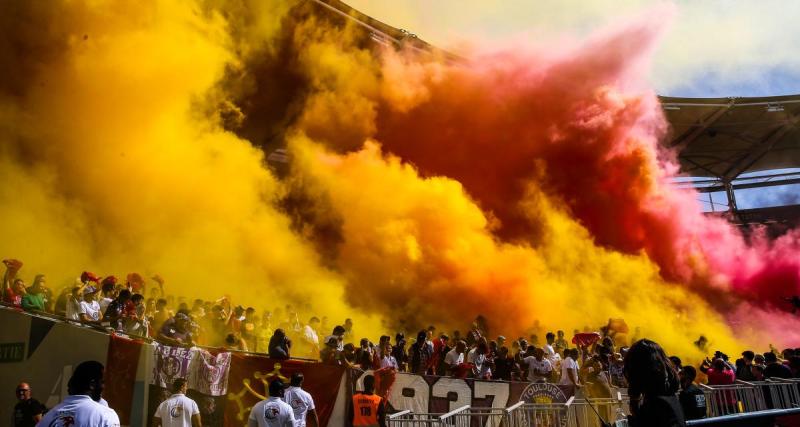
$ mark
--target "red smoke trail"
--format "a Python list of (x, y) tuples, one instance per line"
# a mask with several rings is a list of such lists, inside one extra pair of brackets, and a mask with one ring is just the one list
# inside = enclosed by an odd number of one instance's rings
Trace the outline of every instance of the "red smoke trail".
[[(522, 208), (528, 186), (534, 184), (560, 199), (601, 245), (630, 253), (646, 252), (660, 267), (665, 278), (690, 284), (722, 307), (731, 295), (777, 307), (783, 297), (797, 293), (800, 285), (800, 241), (795, 231), (771, 243), (757, 231), (747, 243), (739, 231), (723, 220), (703, 216), (692, 191), (680, 190), (666, 182), (678, 170), (670, 154), (658, 145), (666, 132), (666, 123), (654, 92), (631, 90), (641, 86), (642, 62), (646, 59), (659, 31), (646, 19), (578, 48), (552, 55), (531, 55), (515, 51), (478, 55), (466, 65), (421, 68), (401, 61), (387, 60), (386, 79), (414, 77), (418, 84), (404, 96), (389, 96), (379, 113), (377, 138), (385, 148), (419, 167), (423, 174), (441, 174), (457, 179), (478, 202), (501, 221), (496, 233), (505, 240), (537, 242), (535, 214)], [(411, 106), (396, 102), (411, 99)]]

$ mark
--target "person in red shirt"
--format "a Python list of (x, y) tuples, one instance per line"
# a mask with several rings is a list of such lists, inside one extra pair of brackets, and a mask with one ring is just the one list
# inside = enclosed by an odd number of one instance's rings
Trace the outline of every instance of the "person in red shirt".
[(2, 261), (6, 268), (2, 283), (2, 293), (0, 297), (4, 302), (14, 305), (16, 307), (21, 307), (21, 303), (22, 297), (25, 293), (25, 289), (24, 282), (20, 279), (16, 277), (17, 273), (22, 266), (22, 262), (14, 259), (6, 259)]
[[(728, 366), (722, 358), (715, 358), (707, 368), (708, 364), (707, 360), (703, 362), (701, 368), (706, 374), (708, 378), (708, 385), (727, 385), (734, 384), (736, 380), (735, 372)], [(723, 392), (723, 402), (725, 413), (733, 413), (737, 412), (737, 399), (733, 391), (728, 390)]]
[(26, 292), (26, 288), (23, 280), (18, 278), (13, 281), (13, 285), (5, 289), (4, 301), (16, 307), (22, 307), (22, 299)]
[[(726, 385), (733, 384), (736, 379), (735, 372), (727, 366), (723, 360), (719, 358), (715, 358), (708, 367), (704, 366), (700, 369), (705, 372), (708, 378), (708, 385)], [(704, 361), (704, 365), (708, 365), (708, 363)]]

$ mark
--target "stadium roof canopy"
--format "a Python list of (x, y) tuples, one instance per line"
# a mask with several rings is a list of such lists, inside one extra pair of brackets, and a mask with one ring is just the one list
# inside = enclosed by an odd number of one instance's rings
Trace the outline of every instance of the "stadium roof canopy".
[(664, 111), (671, 125), (671, 137), (664, 143), (678, 151), (682, 171), (690, 176), (715, 178), (721, 182), (731, 182), (743, 173), (800, 167), (800, 95), (750, 98), (688, 98), (660, 97)]

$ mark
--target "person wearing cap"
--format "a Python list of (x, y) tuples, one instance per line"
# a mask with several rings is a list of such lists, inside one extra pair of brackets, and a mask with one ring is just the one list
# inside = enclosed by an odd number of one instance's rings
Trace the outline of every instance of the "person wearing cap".
[(341, 353), (337, 348), (338, 341), (337, 337), (333, 336), (329, 336), (326, 341), (325, 346), (320, 352), (320, 358), (322, 363), (333, 364), (341, 364), (342, 360)]
[(200, 411), (197, 403), (186, 395), (188, 388), (188, 384), (186, 380), (182, 378), (178, 378), (174, 380), (172, 388), (173, 394), (167, 399), (160, 403), (153, 416), (153, 427), (202, 427)]
[(294, 427), (296, 422), (294, 415), (294, 411), (290, 405), (281, 399), (284, 395), (284, 385), (282, 381), (278, 380), (274, 380), (269, 385), (269, 398), (256, 403), (251, 410), (248, 420), (248, 427)]
[(364, 391), (360, 393), (356, 393), (352, 398), (353, 404), (353, 418), (352, 423), (353, 427), (370, 427), (385, 426), (385, 411), (383, 399), (379, 396), (374, 394), (375, 378), (371, 375), (365, 375), (363, 381)]
[(120, 427), (120, 421), (115, 411), (97, 402), (102, 398), (104, 366), (100, 362), (94, 361), (87, 361), (79, 364), (73, 372), (68, 382), (68, 396), (60, 403), (47, 412), (38, 424), (42, 426), (103, 427)]
[(307, 422), (312, 427), (318, 427), (319, 423), (318, 416), (315, 410), (314, 400), (310, 394), (301, 388), (304, 380), (304, 376), (300, 371), (292, 374), (290, 385), (286, 390), (284, 394), (284, 401), (290, 405), (294, 413), (295, 423), (295, 427), (306, 427)]
[(79, 317), (81, 322), (86, 323), (99, 323), (101, 318), (100, 314), (101, 312), (99, 303), (95, 299), (98, 289), (90, 284), (83, 288), (83, 301), (80, 302)]
[(193, 338), (190, 329), (190, 319), (186, 314), (179, 312), (166, 321), (161, 328), (158, 334), (158, 340), (166, 344), (180, 346), (193, 345)]
[(43, 415), (46, 411), (46, 407), (37, 400), (32, 397), (31, 388), (29, 384), (22, 382), (16, 387), (16, 394), (18, 401), (14, 408), (13, 417), (13, 427), (34, 427), (38, 421), (40, 421)]

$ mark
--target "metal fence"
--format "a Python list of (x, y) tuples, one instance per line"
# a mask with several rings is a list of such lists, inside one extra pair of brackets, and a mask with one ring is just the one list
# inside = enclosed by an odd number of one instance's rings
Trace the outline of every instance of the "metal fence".
[(610, 398), (592, 399), (576, 399), (573, 401), (569, 411), (568, 427), (603, 427), (600, 419), (613, 425), (621, 426), (627, 426), (626, 413), (628, 405), (627, 400), (623, 400), (620, 394), (616, 393), (615, 397)]
[[(475, 408), (464, 406), (444, 414), (415, 414), (409, 411), (402, 411), (387, 417), (387, 427), (602, 427), (601, 419), (615, 427), (627, 427), (628, 398), (616, 391), (612, 398), (590, 399), (572, 397), (565, 403), (533, 403), (519, 402), (509, 408)], [(721, 417), (762, 412), (766, 414), (781, 410), (800, 411), (800, 379), (772, 380), (753, 382), (738, 381), (730, 385), (700, 385), (706, 396), (709, 418)]]
[(441, 427), (440, 414), (418, 413), (414, 413), (408, 410), (404, 410), (387, 416), (386, 423), (387, 427)]
[(787, 380), (777, 379), (770, 379), (765, 381), (742, 383), (755, 387), (756, 397), (759, 406), (765, 409), (791, 409), (800, 408), (800, 388), (797, 387), (800, 385), (800, 380), (792, 379)]
[(736, 382), (738, 383), (727, 385), (699, 385), (704, 392), (708, 409), (708, 417), (714, 417), (763, 410), (767, 409), (762, 400), (758, 397), (760, 390), (757, 386), (743, 382)]

